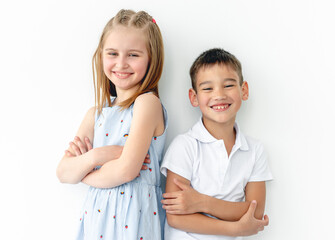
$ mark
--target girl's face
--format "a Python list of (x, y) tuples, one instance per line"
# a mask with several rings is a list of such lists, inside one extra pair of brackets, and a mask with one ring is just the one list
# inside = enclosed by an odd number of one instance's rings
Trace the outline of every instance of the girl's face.
[(145, 76), (148, 66), (149, 58), (146, 46), (147, 40), (143, 31), (132, 27), (127, 27), (120, 25), (115, 25), (107, 37), (104, 44), (102, 56), (104, 72), (107, 77), (115, 86), (118, 96), (124, 95), (126, 98), (136, 92), (139, 87), (140, 82)]

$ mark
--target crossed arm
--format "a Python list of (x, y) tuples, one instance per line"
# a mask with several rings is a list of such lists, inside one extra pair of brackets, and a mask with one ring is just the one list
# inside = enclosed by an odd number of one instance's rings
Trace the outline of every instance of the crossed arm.
[[(154, 135), (160, 135), (164, 130), (163, 116), (157, 117), (157, 113), (162, 113), (162, 108), (158, 98), (151, 94), (144, 94), (137, 98), (134, 105), (132, 123), (128, 137), (125, 146), (120, 149), (120, 146), (108, 146), (96, 148), (86, 152), (82, 155), (76, 156), (71, 146), (67, 151), (70, 153), (65, 154), (58, 166), (57, 171), (57, 175), (61, 182), (72, 183), (77, 183), (81, 181), (91, 186), (102, 188), (107, 188), (117, 186), (130, 181), (138, 176), (149, 148), (151, 140)], [(78, 138), (92, 142), (94, 131), (94, 119), (95, 109), (91, 108), (86, 115), (77, 133)], [(100, 169), (92, 172), (92, 169), (98, 165), (102, 166)]]
[[(190, 181), (168, 170), (166, 185), (166, 193), (162, 195), (165, 199), (162, 202), (167, 214), (167, 220), (170, 226), (185, 231), (196, 233), (215, 235), (240, 236), (246, 236), (255, 234), (259, 231), (263, 230), (268, 224), (268, 217), (265, 215), (263, 220), (265, 196), (265, 183), (249, 183), (246, 189), (246, 201), (238, 203), (221, 200), (201, 194), (194, 190), (190, 185)], [(201, 212), (220, 218), (216, 219), (201, 214)]]

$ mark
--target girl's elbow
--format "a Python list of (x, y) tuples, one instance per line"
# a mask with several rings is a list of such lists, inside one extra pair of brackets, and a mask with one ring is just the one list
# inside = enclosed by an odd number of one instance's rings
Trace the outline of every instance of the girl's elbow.
[(135, 172), (131, 171), (127, 171), (123, 174), (124, 178), (124, 182), (129, 182), (133, 181), (137, 176), (138, 178), (138, 174), (140, 173), (137, 173), (134, 171)]
[(135, 169), (131, 166), (129, 166), (125, 165), (125, 167), (124, 165), (120, 171), (120, 174), (124, 182), (130, 182), (134, 180), (135, 178), (139, 176), (140, 170)]
[(56, 173), (56, 175), (60, 183), (63, 183), (76, 184), (80, 182), (76, 179), (70, 177), (72, 176), (67, 176), (66, 173), (59, 168), (57, 168)]
[(56, 175), (60, 183), (65, 183), (65, 180), (63, 174), (64, 176), (63, 172), (63, 170), (62, 172), (59, 166), (56, 170)]

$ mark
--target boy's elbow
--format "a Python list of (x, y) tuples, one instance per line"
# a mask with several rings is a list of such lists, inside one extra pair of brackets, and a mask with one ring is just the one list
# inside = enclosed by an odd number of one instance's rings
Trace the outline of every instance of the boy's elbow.
[(178, 228), (178, 217), (177, 215), (169, 214), (167, 212), (166, 216), (167, 222), (169, 226), (174, 228)]
[(259, 210), (258, 212), (256, 209), (254, 216), (256, 219), (261, 220), (262, 220), (264, 215), (264, 211)]

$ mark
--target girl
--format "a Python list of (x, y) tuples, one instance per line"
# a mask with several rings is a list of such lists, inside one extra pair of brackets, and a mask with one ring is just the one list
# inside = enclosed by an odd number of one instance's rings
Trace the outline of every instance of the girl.
[[(97, 49), (93, 57), (93, 64), (95, 84), (96, 106), (90, 109), (86, 115), (78, 131), (77, 136), (58, 166), (57, 175), (61, 182), (68, 183), (84, 182), (90, 186), (80, 220), (80, 228), (77, 239), (123, 239), (127, 240), (138, 239), (150, 239), (157, 240), (162, 239), (162, 228), (165, 216), (160, 204), (161, 198), (159, 163), (161, 161), (165, 138), (167, 115), (159, 100), (158, 89), (158, 82), (161, 76), (164, 56), (162, 37), (158, 26), (153, 18), (145, 12), (141, 11), (136, 13), (130, 10), (121, 10), (107, 24), (104, 29)], [(139, 173), (148, 152), (151, 160), (147, 170)], [(89, 144), (93, 141), (94, 148)]]

